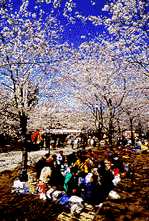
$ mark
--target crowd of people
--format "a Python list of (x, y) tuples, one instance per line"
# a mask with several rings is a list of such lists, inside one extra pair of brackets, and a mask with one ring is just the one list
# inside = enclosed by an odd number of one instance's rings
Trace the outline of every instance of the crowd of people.
[(50, 187), (66, 193), (68, 197), (77, 196), (81, 198), (86, 203), (90, 204), (94, 206), (98, 205), (104, 201), (109, 193), (120, 180), (120, 174), (124, 172), (124, 166), (122, 161), (118, 159), (117, 155), (110, 156), (110, 161), (102, 161), (98, 162), (97, 156), (91, 149), (87, 151), (74, 152), (70, 155), (64, 157), (63, 151), (59, 151), (59, 154), (50, 156), (48, 154), (43, 157), (35, 166), (37, 173), (37, 181), (45, 184)]

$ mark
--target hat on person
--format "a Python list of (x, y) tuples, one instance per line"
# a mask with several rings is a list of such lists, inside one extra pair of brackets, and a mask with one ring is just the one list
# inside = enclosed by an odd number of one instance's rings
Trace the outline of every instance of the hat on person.
[(94, 168), (93, 167), (92, 172), (97, 172), (98, 170), (98, 168)]

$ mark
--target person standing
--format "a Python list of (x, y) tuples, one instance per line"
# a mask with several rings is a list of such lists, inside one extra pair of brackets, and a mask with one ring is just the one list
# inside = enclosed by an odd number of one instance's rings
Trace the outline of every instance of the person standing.
[(58, 137), (57, 140), (57, 148), (60, 148), (60, 141)]
[(65, 160), (65, 158), (63, 154), (63, 151), (59, 151), (59, 154), (57, 156), (57, 163), (60, 167), (62, 170), (64, 168)]
[(73, 138), (71, 142), (72, 148), (73, 150), (74, 147), (74, 143)]

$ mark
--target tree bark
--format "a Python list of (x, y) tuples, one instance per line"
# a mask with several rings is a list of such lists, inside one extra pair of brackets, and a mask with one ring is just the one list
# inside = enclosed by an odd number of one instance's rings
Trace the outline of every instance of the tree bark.
[(130, 122), (131, 130), (131, 141), (132, 145), (134, 145), (134, 141), (133, 130), (133, 122), (132, 124), (133, 118), (130, 118)]
[(26, 181), (27, 179), (27, 142), (26, 138), (27, 124), (27, 117), (24, 112), (23, 115), (20, 115), (20, 125), (22, 132), (22, 160), (24, 173), (23, 174), (22, 180)]

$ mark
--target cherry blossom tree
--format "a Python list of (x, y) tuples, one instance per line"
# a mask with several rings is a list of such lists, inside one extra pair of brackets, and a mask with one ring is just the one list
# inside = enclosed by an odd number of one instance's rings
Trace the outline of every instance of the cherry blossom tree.
[(60, 31), (61, 28), (55, 18), (50, 14), (44, 21), (42, 17), (43, 11), (40, 12), (40, 17), (35, 18), (38, 16), (27, 11), (28, 1), (24, 1), (19, 10), (14, 12), (12, 7), (1, 3), (1, 8), (0, 13), (1, 19), (0, 30), (1, 28), (0, 41), (0, 51), (1, 55), (0, 59), (1, 81), (0, 83), (5, 87), (5, 90), (9, 91), (13, 103), (13, 107), (12, 114), (18, 114), (23, 135), (25, 136), (26, 132), (27, 118), (30, 111), (34, 109), (38, 101), (40, 96), (44, 97), (44, 96), (50, 89), (53, 80), (56, 73), (57, 67), (59, 63), (59, 59), (61, 55), (59, 52), (60, 46), (57, 44)]
[[(15, 116), (17, 121), (19, 120), (24, 136), (26, 133), (26, 129), (39, 127), (44, 128), (50, 125), (56, 127), (58, 121), (61, 126), (74, 127), (79, 127), (93, 126), (93, 122), (96, 129), (108, 131), (110, 144), (112, 141), (113, 130), (122, 127), (128, 119), (128, 113), (131, 109), (135, 116), (140, 116), (134, 112), (141, 108), (145, 116), (143, 105), (148, 104), (148, 87), (146, 83), (148, 80), (148, 22), (147, 1), (143, 0), (135, 1), (128, 0), (127, 2), (120, 0), (108, 1), (103, 10), (109, 12), (108, 17), (96, 16), (83, 16), (77, 9), (75, 1), (69, 0), (64, 3), (58, 0), (45, 1), (54, 5), (47, 17), (44, 17), (44, 12), (41, 8), (39, 14), (32, 13), (27, 11), (28, 1), (24, 1), (19, 10), (14, 11), (12, 6), (6, 5), (5, 1), (1, 2), (1, 6), (0, 14), (1, 18), (0, 51), (1, 55), (0, 60), (0, 65), (1, 85), (11, 98), (10, 105), (1, 106), (3, 110), (7, 109), (7, 120), (11, 116)], [(53, 16), (57, 9), (60, 11), (62, 4), (64, 5), (63, 16), (67, 18), (69, 22), (75, 23), (76, 19), (80, 19), (84, 22), (92, 22), (95, 26), (104, 25), (110, 33), (106, 39), (101, 35), (92, 42), (85, 42), (77, 49), (67, 43), (61, 45), (59, 40), (62, 28), (59, 22)], [(42, 4), (44, 0), (37, 0), (38, 4)], [(139, 95), (144, 103), (139, 101), (138, 97)], [(92, 5), (96, 6), (95, 2), (92, 1)], [(85, 116), (88, 116), (86, 122), (85, 121)]]
[(122, 0), (105, 0), (105, 5), (102, 10), (104, 14), (100, 14), (99, 10), (98, 11), (99, 6), (99, 2), (95, 0), (90, 2), (92, 6), (99, 14), (97, 15), (87, 15), (82, 11), (79, 10), (79, 6), (78, 2), (69, 0), (66, 4), (64, 11), (65, 11), (66, 17), (74, 23), (79, 19), (85, 24), (88, 22), (92, 22), (96, 27), (100, 25), (102, 29), (106, 31), (106, 38), (103, 31), (102, 39), (108, 38), (110, 43), (113, 42), (113, 50), (117, 51), (117, 55), (115, 55), (114, 59), (121, 60), (131, 63), (132, 65), (142, 73), (149, 76), (149, 56), (148, 52), (149, 36), (149, 5), (147, 0), (130, 0), (126, 1)]
[[(94, 117), (95, 125), (96, 129), (101, 126), (107, 128), (108, 125), (111, 129), (107, 131), (112, 131), (112, 119), (115, 115), (115, 111), (121, 104), (126, 92), (125, 87), (126, 82), (125, 81), (125, 77), (122, 72), (125, 71), (125, 67), (120, 65), (118, 62), (112, 61), (112, 59), (108, 53), (111, 53), (106, 48), (100, 45), (93, 43), (91, 44), (85, 43), (80, 46), (79, 50), (75, 49), (71, 51), (70, 59), (66, 61), (64, 66), (61, 68), (61, 72), (64, 71), (67, 75), (67, 81), (70, 81), (71, 87), (71, 91), (73, 91), (73, 96), (81, 101), (83, 105), (86, 105), (90, 110)], [(102, 110), (104, 113), (103, 115)]]
[[(145, 89), (145, 82), (148, 83), (148, 77), (141, 72), (137, 69), (131, 64), (127, 62), (120, 62), (120, 60), (114, 59), (117, 55), (117, 51), (113, 49), (113, 44), (102, 40), (100, 44), (96, 41), (82, 44), (79, 49), (72, 49), (68, 51), (67, 58), (64, 65), (61, 68), (61, 73), (65, 72), (65, 84), (68, 85), (68, 91), (71, 90), (72, 95), (72, 99), (77, 98), (82, 104), (84, 112), (92, 114), (94, 119), (95, 124), (95, 128), (100, 131), (101, 129), (109, 133), (109, 141), (112, 146), (112, 135), (115, 130), (120, 132), (120, 129), (124, 123), (122, 117), (122, 116), (128, 119), (128, 108), (133, 113), (135, 117), (139, 116), (138, 113), (139, 109), (144, 107), (146, 104), (148, 107), (148, 103), (143, 92)], [(131, 121), (126, 120), (128, 125)], [(142, 102), (140, 103), (141, 98)], [(137, 110), (137, 114), (135, 113)]]
[[(139, 128), (142, 124), (144, 130), (147, 130), (147, 124), (149, 104), (147, 97), (144, 94), (142, 90), (148, 82), (149, 79), (144, 74), (136, 73), (136, 75), (134, 79), (134, 76), (135, 74), (133, 74), (133, 78), (130, 80), (129, 78), (129, 92), (128, 94), (125, 98), (123, 102), (122, 107), (123, 112), (121, 118), (122, 126), (128, 129), (128, 125), (130, 125), (131, 131), (134, 130), (140, 125)], [(133, 136), (131, 139), (133, 144)]]
[(137, 0), (139, 1), (131, 0), (126, 1), (120, 0), (114, 1), (108, 1), (103, 10), (109, 12), (110, 16), (104, 19), (104, 23), (108, 29), (109, 33), (115, 37), (115, 43), (117, 44), (117, 48), (119, 48), (119, 52), (117, 55), (117, 59), (122, 56), (124, 60), (132, 64), (137, 69), (142, 73), (149, 76), (149, 56), (148, 52), (149, 34), (149, 6), (148, 1), (144, 0)]
[[(148, 47), (149, 38), (148, 27), (148, 22), (149, 14), (148, 10), (149, 6), (147, 0), (138, 0), (140, 1), (130, 0), (126, 1), (120, 0), (112, 0), (106, 1), (103, 11), (107, 12), (107, 16), (97, 15), (99, 16), (86, 15), (77, 8), (78, 4), (75, 0), (73, 1), (70, 0), (65, 4), (64, 15), (70, 21), (74, 24), (78, 18), (84, 23), (91, 21), (96, 26), (104, 25), (109, 34), (106, 39), (104, 35), (100, 36), (95, 41), (94, 47), (101, 47), (98, 45), (103, 45), (102, 50), (98, 50), (99, 55), (94, 56), (95, 50), (90, 50), (90, 43), (84, 43), (84, 47), (80, 48), (80, 50), (72, 49), (70, 53), (67, 56), (67, 60), (63, 66), (63, 70), (68, 73), (67, 79), (71, 78), (71, 84), (68, 84), (72, 90), (77, 88), (77, 92), (75, 91), (73, 96), (79, 97), (83, 104), (89, 107), (93, 114), (95, 121), (95, 126), (100, 128), (99, 125), (103, 125), (103, 114), (109, 113), (110, 118), (109, 122), (109, 132), (112, 128), (112, 121), (117, 122), (120, 132), (120, 122), (123, 126), (125, 120), (129, 125), (129, 120), (138, 118), (140, 110), (145, 114), (144, 107), (148, 110), (148, 79), (149, 71), (148, 67), (149, 62)], [(108, 69), (104, 68), (103, 73), (109, 73), (111, 70), (111, 75), (106, 79), (110, 79), (106, 86), (101, 89), (100, 94), (99, 91), (97, 77), (95, 69), (97, 70), (96, 64), (97, 60), (101, 55), (102, 59), (102, 63)], [(118, 73), (120, 74), (123, 80), (123, 94), (117, 88), (116, 91), (119, 92), (119, 103), (114, 101), (113, 94), (111, 97), (111, 87), (113, 87), (113, 80)], [(91, 1), (92, 5), (97, 9), (98, 5), (98, 1)], [(57, 7), (63, 6), (61, 1), (54, 1), (58, 2)], [(117, 79), (116, 86), (122, 86), (122, 82), (120, 83)], [(104, 55), (107, 56), (107, 60), (103, 63)], [(105, 93), (103, 96), (103, 88), (105, 88)], [(90, 51), (90, 56), (85, 54)], [(97, 124), (97, 118), (101, 119)], [(109, 49), (105, 52), (104, 47)], [(104, 107), (106, 111), (102, 111)], [(109, 63), (113, 64), (114, 68)], [(94, 77), (96, 82), (93, 82)], [(141, 103), (139, 98), (142, 98)], [(91, 66), (91, 59), (93, 64)], [(99, 70), (100, 76), (101, 78), (101, 73)], [(70, 58), (70, 54), (73, 56)]]
[[(24, 1), (20, 7), (14, 11), (13, 4), (6, 4), (3, 0), (0, 3), (0, 78), (0, 85), (3, 86), (5, 91), (7, 91), (10, 96), (9, 102), (12, 106), (5, 104), (5, 108), (2, 113), (9, 124), (12, 125), (12, 121), (16, 120), (17, 127), (21, 127), (23, 147), (24, 148), (23, 155), (23, 163), (25, 168), (27, 168), (27, 160), (26, 139), (27, 123), (30, 113), (35, 113), (40, 109), (36, 108), (39, 100), (45, 102), (46, 92), (50, 93), (54, 87), (54, 77), (56, 76), (57, 68), (61, 60), (63, 45), (58, 44), (60, 37), (61, 27), (53, 15), (49, 14), (46, 18), (42, 17), (44, 12), (41, 9), (39, 14), (32, 13), (27, 10), (28, 1)], [(17, 125), (19, 121), (21, 125)]]
[(0, 131), (1, 135), (2, 133), (6, 135), (8, 132), (8, 134), (15, 129), (16, 129), (16, 121), (18, 118), (17, 114), (13, 112), (12, 111), (12, 106), (13, 104), (10, 98), (10, 92), (9, 94), (7, 90), (5, 90), (5, 87), (1, 86), (0, 89), (0, 120), (1, 124)]

